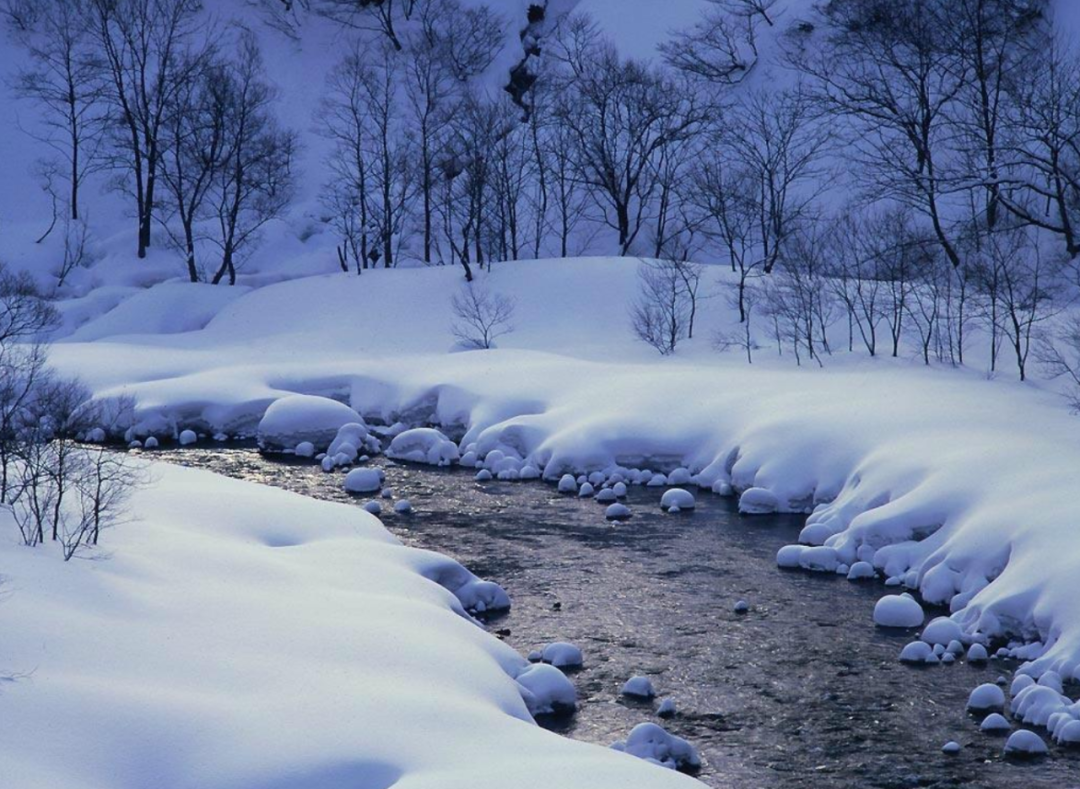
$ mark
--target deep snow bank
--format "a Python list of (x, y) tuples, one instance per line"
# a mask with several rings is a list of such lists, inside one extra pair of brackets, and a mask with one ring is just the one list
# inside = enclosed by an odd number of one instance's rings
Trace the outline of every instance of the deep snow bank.
[[(64, 369), (85, 376), (100, 394), (133, 393), (139, 398), (143, 423), (169, 430), (192, 424), (208, 432), (251, 432), (269, 402), (292, 392), (332, 396), (347, 402), (370, 423), (433, 425), (461, 441), (462, 457), (477, 458), (497, 450), (521, 468), (537, 468), (550, 478), (620, 466), (666, 472), (683, 465), (716, 490), (757, 488), (754, 504), (814, 513), (813, 566), (825, 570), (862, 560), (922, 591), (930, 601), (952, 605), (964, 629), (1039, 641), (1022, 654), (1069, 675), (1080, 667), (1080, 611), (1072, 602), (1075, 578), (1080, 570), (1080, 500), (1073, 491), (1080, 464), (1080, 425), (1051, 393), (1003, 381), (988, 381), (974, 371), (927, 369), (911, 361), (836, 356), (824, 370), (800, 368), (762, 348), (750, 368), (737, 353), (718, 355), (709, 346), (712, 333), (731, 324), (717, 298), (700, 315), (697, 337), (672, 359), (661, 359), (630, 336), (625, 309), (636, 287), (634, 262), (622, 258), (496, 264), (485, 283), (518, 299), (517, 329), (490, 352), (450, 353), (448, 294), (460, 286), (457, 270), (437, 269), (312, 278), (258, 289), (226, 305), (202, 332), (57, 345), (54, 356)], [(295, 304), (318, 305), (298, 314)]]
[(529, 668), (525, 660), (463, 615), (460, 601), (448, 590), (473, 576), (447, 557), (403, 547), (372, 517), (360, 510), (176, 467), (154, 466), (155, 483), (133, 500), (134, 521), (109, 533), (107, 558), (64, 564), (46, 549), (29, 550), (12, 544), (10, 524), (3, 523), (0, 673), (22, 675), (0, 684), (0, 785), (21, 789), (51, 789), (167, 786), (218, 789), (309, 789), (329, 787), (493, 787), (693, 786), (691, 779), (600, 748), (567, 740), (533, 726), (514, 675)]

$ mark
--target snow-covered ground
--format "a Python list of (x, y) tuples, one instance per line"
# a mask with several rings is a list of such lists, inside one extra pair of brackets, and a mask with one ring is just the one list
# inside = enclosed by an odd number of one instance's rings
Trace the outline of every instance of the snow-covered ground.
[[(63, 563), (47, 549), (31, 550), (13, 545), (10, 524), (2, 523), (0, 606), (0, 785), (14, 789), (109, 789), (152, 786), (215, 789), (292, 789), (506, 787), (693, 786), (692, 779), (609, 750), (572, 741), (535, 727), (515, 676), (531, 670), (526, 660), (469, 619), (452, 590), (476, 580), (463, 567), (440, 555), (404, 547), (366, 512), (187, 469), (155, 464), (150, 470), (153, 482), (132, 501), (134, 520), (109, 534), (109, 547), (99, 560)], [(545, 692), (550, 686), (526, 675), (521, 682)]]
[[(496, 264), (484, 284), (517, 299), (516, 330), (491, 351), (451, 352), (449, 294), (459, 287), (456, 269), (434, 269), (316, 277), (260, 288), (227, 303), (204, 329), (183, 334), (141, 334), (137, 314), (116, 337), (57, 343), (52, 357), (63, 370), (83, 376), (100, 395), (135, 395), (141, 407), (136, 432), (171, 433), (190, 426), (206, 434), (251, 435), (268, 404), (290, 392), (338, 398), (372, 422), (437, 425), (481, 457), (495, 448), (541, 470), (546, 478), (622, 467), (668, 472), (683, 465), (706, 487), (750, 489), (769, 507), (815, 513), (805, 541), (822, 544), (804, 565), (830, 570), (865, 558), (885, 576), (921, 589), (927, 600), (951, 606), (966, 631), (1041, 642), (1023, 654), (1070, 676), (1080, 668), (1080, 622), (1072, 580), (1080, 569), (1080, 506), (1073, 484), (1080, 461), (1080, 424), (1054, 392), (1005, 380), (990, 380), (974, 369), (926, 368), (910, 357), (896, 360), (837, 354), (821, 369), (797, 366), (763, 347), (751, 367), (738, 352), (716, 353), (709, 338), (731, 318), (718, 298), (705, 303), (695, 339), (666, 360), (631, 338), (625, 308), (634, 291), (636, 262), (623, 259), (577, 259)], [(145, 319), (153, 332), (173, 293), (161, 287), (141, 296), (162, 299)], [(97, 336), (96, 326), (117, 321), (108, 315), (79, 330)]]

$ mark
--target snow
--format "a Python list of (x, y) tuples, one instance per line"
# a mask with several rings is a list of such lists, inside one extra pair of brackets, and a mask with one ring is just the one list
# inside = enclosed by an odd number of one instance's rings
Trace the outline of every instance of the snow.
[(431, 428), (416, 428), (401, 432), (393, 438), (387, 452), (387, 456), (395, 459), (438, 466), (447, 466), (459, 459), (459, 451), (457, 445), (438, 430)]
[(984, 718), (980, 725), (980, 730), (985, 733), (990, 734), (1003, 734), (1011, 730), (1011, 725), (1007, 719), (1001, 714), (996, 712), (988, 715)]
[(676, 507), (679, 510), (691, 510), (695, 508), (696, 504), (695, 497), (690, 491), (680, 488), (670, 488), (662, 495), (660, 504), (661, 508), (666, 511)]
[(611, 503), (617, 501), (617, 496), (614, 490), (610, 488), (605, 488), (596, 493), (595, 500), (599, 503)]
[(948, 645), (952, 642), (959, 642), (964, 633), (958, 623), (948, 617), (936, 617), (924, 629), (921, 635), (921, 639), (932, 645)]
[(343, 403), (324, 397), (309, 395), (289, 395), (270, 403), (258, 425), (257, 434), (260, 449), (267, 451), (292, 450), (302, 443), (311, 443), (318, 451), (329, 449), (328, 455), (336, 455), (341, 449), (332, 447), (340, 429), (349, 423), (362, 423), (362, 419), (356, 411)]
[(493, 477), (492, 473), (486, 469), (482, 469), (477, 472), (474, 478), (476, 481), (481, 482), (491, 481)]
[(851, 565), (846, 576), (848, 580), (853, 581), (874, 579), (876, 575), (873, 565), (865, 561), (858, 561)]
[(749, 612), (750, 606), (748, 602), (744, 600), (738, 600), (733, 607), (733, 612), (737, 614), (744, 614)]
[(969, 648), (967, 654), (967, 662), (974, 664), (980, 664), (985, 663), (989, 660), (987, 651), (984, 645), (977, 643), (973, 643)]
[(198, 440), (197, 434), (192, 430), (186, 429), (180, 432), (178, 439), (181, 446), (187, 446), (195, 444)]
[(0, 541), (6, 588), (0, 662), (6, 671), (33, 676), (4, 683), (0, 736), (0, 783), (21, 789), (136, 786), (193, 786), (215, 789), (277, 785), (383, 787), (427, 784), (475, 789), (549, 784), (578, 789), (614, 784), (653, 788), (695, 785), (691, 780), (534, 727), (529, 711), (573, 701), (573, 688), (552, 666), (533, 666), (466, 616), (460, 598), (476, 593), (477, 578), (445, 556), (404, 547), (371, 516), (355, 507), (326, 503), (189, 469), (156, 464), (151, 471), (152, 484), (132, 500), (132, 522), (109, 531), (107, 554), (94, 561), (64, 563), (47, 548), (31, 550)]
[(778, 497), (772, 491), (759, 487), (751, 487), (744, 491), (739, 498), (739, 512), (746, 514), (771, 514), (781, 509)]
[(1035, 756), (1047, 754), (1048, 749), (1043, 739), (1033, 732), (1021, 729), (1012, 733), (1006, 742), (1004, 750), (1005, 754), (1016, 756)]
[(578, 496), (581, 498), (588, 498), (593, 496), (595, 492), (593, 485), (588, 482), (582, 483), (578, 491)]
[(948, 741), (942, 748), (942, 752), (946, 754), (959, 754), (963, 747), (958, 743), (954, 741)]
[(541, 660), (558, 668), (577, 668), (583, 666), (583, 655), (581, 649), (575, 645), (567, 642), (554, 642), (543, 647), (541, 651)]
[(406, 499), (401, 499), (394, 503), (394, 512), (398, 514), (410, 514), (414, 511), (410, 501)]
[(385, 474), (382, 469), (367, 467), (352, 469), (345, 477), (343, 485), (345, 490), (350, 493), (357, 494), (371, 493), (380, 490)]
[(622, 520), (629, 519), (632, 515), (630, 508), (620, 502), (616, 502), (608, 506), (605, 511), (605, 517), (609, 520)]
[(992, 683), (984, 683), (975, 688), (970, 694), (967, 704), (969, 710), (976, 712), (1003, 711), (1005, 703), (1005, 696), (1000, 687)]
[(675, 716), (677, 710), (675, 701), (671, 698), (665, 698), (660, 703), (657, 709), (657, 715), (662, 718), (670, 718)]
[(515, 678), (522, 691), (522, 695), (531, 715), (566, 714), (576, 709), (576, 691), (573, 685), (560, 670), (551, 665), (540, 663), (526, 666)]
[(900, 595), (890, 595), (880, 598), (874, 608), (873, 617), (874, 623), (881, 627), (904, 628), (913, 628), (922, 625), (924, 618), (923, 608), (911, 597), (905, 594)]
[(931, 646), (923, 641), (915, 641), (907, 644), (900, 653), (899, 660), (904, 663), (915, 664), (921, 664), (936, 663), (937, 661)]
[(578, 489), (578, 485), (575, 477), (571, 474), (564, 474), (559, 480), (557, 484), (557, 489), (559, 493), (569, 494), (570, 493), (576, 493)]
[(669, 733), (657, 724), (645, 722), (634, 727), (625, 741), (613, 744), (612, 748), (643, 759), (651, 760), (671, 769), (686, 768), (694, 768), (700, 765), (700, 758), (695, 748), (687, 741)]
[(364, 505), (364, 509), (371, 514), (377, 516), (382, 513), (382, 505), (376, 499), (368, 502)]
[(648, 677), (639, 675), (632, 677), (624, 683), (620, 691), (623, 696), (646, 699), (654, 698), (656, 694), (652, 682)]

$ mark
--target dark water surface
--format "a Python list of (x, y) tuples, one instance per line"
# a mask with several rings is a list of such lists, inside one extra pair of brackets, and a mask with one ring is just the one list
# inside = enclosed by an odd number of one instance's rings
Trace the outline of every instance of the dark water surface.
[[(396, 496), (409, 498), (416, 512), (397, 516), (384, 501), (383, 523), (406, 543), (451, 555), (478, 575), (501, 583), (511, 595), (513, 610), (489, 626), (523, 654), (556, 640), (572, 641), (585, 651), (585, 668), (572, 674), (581, 707), (572, 719), (550, 726), (574, 738), (608, 746), (641, 721), (652, 720), (694, 743), (704, 759), (700, 779), (713, 787), (1080, 787), (1080, 754), (1052, 747), (1051, 757), (1027, 764), (1001, 759), (1003, 738), (985, 736), (964, 709), (967, 695), (975, 685), (1011, 675), (1012, 665), (995, 661), (980, 669), (963, 663), (917, 670), (899, 664), (897, 654), (912, 635), (885, 633), (872, 626), (872, 608), (884, 589), (879, 583), (853, 584), (840, 577), (777, 570), (775, 551), (795, 538), (803, 518), (792, 516), (741, 518), (730, 501), (702, 492), (695, 512), (666, 515), (659, 510), (660, 489), (631, 488), (627, 502), (635, 516), (620, 526), (606, 523), (599, 503), (561, 495), (542, 483), (474, 482), (471, 473), (404, 466), (379, 458)], [(152, 457), (280, 487), (320, 499), (364, 503), (343, 493), (341, 474), (324, 474), (314, 465), (273, 462), (248, 449), (215, 448), (157, 451)], [(673, 697), (679, 710), (674, 719), (659, 721), (655, 703), (628, 702), (618, 696), (622, 683), (634, 674), (648, 674), (661, 697)], [(943, 755), (940, 747), (951, 739), (965, 746), (958, 756)], [(750, 602), (751, 612), (739, 616), (731, 609), (740, 598)]]

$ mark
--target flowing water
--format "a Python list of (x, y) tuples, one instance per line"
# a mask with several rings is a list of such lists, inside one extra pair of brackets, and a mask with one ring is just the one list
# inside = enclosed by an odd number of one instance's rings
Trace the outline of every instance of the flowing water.
[[(401, 465), (379, 458), (395, 496), (409, 498), (416, 512), (404, 517), (384, 508), (383, 523), (407, 544), (450, 554), (479, 576), (502, 583), (514, 601), (510, 613), (488, 624), (491, 630), (524, 654), (554, 640), (572, 641), (584, 650), (586, 666), (570, 675), (579, 692), (579, 711), (571, 718), (544, 724), (573, 738), (608, 746), (641, 721), (653, 720), (697, 746), (704, 762), (698, 778), (713, 787), (1080, 787), (1080, 754), (1052, 747), (1051, 757), (1028, 763), (1002, 759), (1003, 738), (983, 735), (963, 707), (974, 685), (1011, 675), (1012, 664), (993, 661), (985, 668), (959, 664), (918, 669), (900, 665), (896, 656), (911, 634), (881, 632), (872, 625), (871, 610), (884, 588), (877, 582), (853, 584), (840, 577), (778, 570), (774, 559), (778, 547), (793, 541), (803, 520), (795, 516), (740, 517), (729, 500), (701, 493), (695, 512), (666, 515), (659, 510), (659, 489), (631, 488), (627, 501), (634, 515), (627, 523), (609, 524), (599, 503), (562, 495), (542, 483), (476, 483), (470, 472)], [(341, 474), (323, 474), (315, 465), (272, 461), (246, 447), (158, 451), (153, 457), (287, 489), (317, 498), (363, 504), (343, 492)], [(622, 683), (635, 673), (649, 676), (661, 697), (674, 698), (679, 712), (666, 722), (655, 717), (656, 702), (634, 702), (619, 697)], [(965, 746), (952, 757), (939, 750), (950, 739)], [(740, 598), (752, 606), (746, 615), (732, 612)]]

